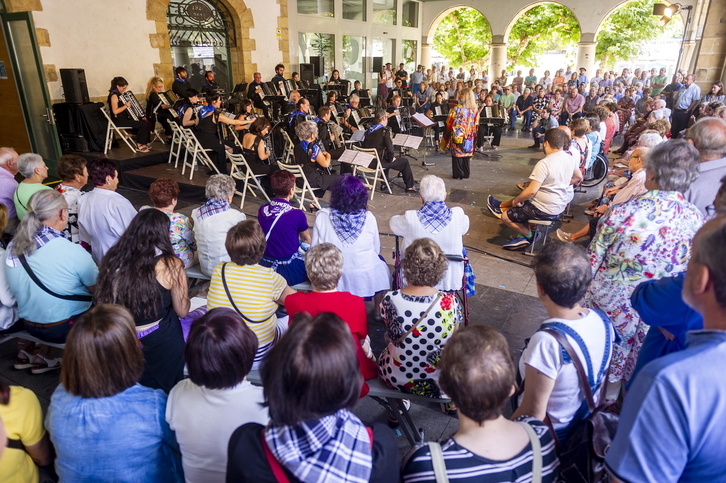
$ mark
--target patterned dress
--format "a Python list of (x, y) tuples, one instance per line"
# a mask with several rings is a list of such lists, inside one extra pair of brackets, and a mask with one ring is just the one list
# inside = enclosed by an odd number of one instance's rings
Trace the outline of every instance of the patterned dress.
[(450, 150), (453, 157), (471, 157), (475, 148), (477, 131), (477, 126), (478, 118), (476, 109), (468, 109), (458, 104), (450, 113), (447, 122), (447, 130), (450, 134), (449, 143)]
[[(174, 212), (173, 213), (163, 212), (170, 218), (170, 226), (169, 230), (172, 247), (176, 256), (180, 258), (186, 268), (190, 267), (193, 260), (196, 247), (193, 230), (190, 219), (186, 216), (180, 213)], [(146, 205), (140, 209), (148, 209), (153, 207)]]
[[(442, 392), (438, 385), (440, 355), (446, 342), (453, 334), (456, 327), (462, 320), (462, 315), (458, 301), (454, 295), (449, 293), (445, 294), (429, 312), (425, 321), (417, 325), (418, 320), (434, 301), (436, 295), (424, 296), (409, 296), (397, 290), (387, 293), (382, 302), (381, 314), (386, 325), (386, 333), (389, 343), (379, 357), (379, 374), (382, 380), (392, 387), (407, 393), (432, 397), (442, 397)], [(394, 343), (403, 336), (415, 323), (415, 328), (400, 342)]]
[(674, 275), (685, 270), (691, 254), (691, 241), (704, 221), (699, 209), (685, 200), (681, 193), (673, 191), (652, 190), (633, 200), (614, 206), (602, 217), (588, 251), (594, 277), (585, 296), (585, 306), (604, 310), (612, 320), (621, 339), (620, 343), (615, 345), (610, 375), (611, 382), (630, 379), (649, 326), (644, 323), (631, 305), (630, 296), (640, 282)]

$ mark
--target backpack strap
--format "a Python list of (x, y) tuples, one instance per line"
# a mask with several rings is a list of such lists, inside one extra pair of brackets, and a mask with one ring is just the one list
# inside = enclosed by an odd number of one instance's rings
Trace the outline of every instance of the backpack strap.
[(253, 324), (257, 324), (264, 321), (256, 321), (251, 319), (241, 312), (234, 301), (230, 290), (227, 283), (225, 275), (225, 268), (228, 262), (224, 262), (222, 266), (221, 271), (221, 279), (227, 296), (232, 306), (237, 313), (247, 322)]
[(427, 443), (431, 455), (431, 459), (436, 483), (449, 483), (449, 481), (446, 470), (446, 466), (441, 445), (437, 442), (432, 441)]
[(537, 434), (529, 423), (522, 421), (517, 422), (525, 429), (529, 437), (532, 448), (533, 455), (532, 466), (532, 483), (541, 483), (542, 479), (543, 458), (542, 455), (541, 443)]
[[(578, 344), (587, 364), (587, 377), (590, 386), (595, 386), (594, 373), (590, 356), (589, 351), (584, 341), (578, 333), (569, 326), (561, 322), (549, 322), (542, 325), (540, 330), (550, 333), (550, 331), (555, 331), (563, 336), (568, 335)], [(562, 346), (563, 354), (563, 359), (567, 364), (573, 360), (573, 356), (565, 348), (563, 344), (559, 344)]]
[(543, 331), (551, 335), (565, 350), (569, 355), (576, 369), (580, 383), (580, 384), (585, 395), (585, 400), (591, 413), (595, 412), (596, 406), (594, 400), (593, 393), (581, 361), (574, 349), (568, 341), (566, 336), (555, 330), (548, 328), (543, 329)]

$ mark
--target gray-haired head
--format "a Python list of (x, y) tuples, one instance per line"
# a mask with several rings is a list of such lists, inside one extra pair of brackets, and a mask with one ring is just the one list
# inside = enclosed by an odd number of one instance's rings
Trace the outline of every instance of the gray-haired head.
[(227, 201), (234, 193), (236, 188), (234, 180), (229, 175), (221, 174), (214, 174), (208, 180), (205, 189), (205, 196), (209, 199), (217, 201)]
[(310, 138), (313, 134), (317, 134), (318, 130), (316, 123), (312, 121), (304, 121), (297, 125), (295, 129), (295, 133), (301, 141)]
[(656, 132), (644, 132), (638, 139), (638, 146), (651, 148), (656, 146), (665, 140)]
[(12, 252), (17, 256), (21, 254), (28, 256), (36, 251), (36, 245), (34, 239), (35, 234), (45, 222), (52, 221), (60, 219), (63, 210), (67, 210), (68, 206), (64, 196), (59, 191), (47, 189), (49, 190), (41, 190), (33, 194), (28, 201), (27, 206), (27, 212), (20, 223), (12, 242)]
[(433, 175), (425, 175), (420, 182), (419, 188), (420, 192), (419, 193), (424, 202), (439, 201), (444, 201), (446, 197), (446, 187), (444, 181), (440, 177)]
[(36, 168), (42, 168), (45, 164), (44, 159), (40, 155), (33, 153), (24, 153), (18, 157), (17, 162), (20, 174), (25, 178), (30, 178), (34, 173)]
[(0, 150), (0, 167), (6, 167), (9, 162), (14, 159), (18, 156), (17, 152), (12, 148), (6, 147), (2, 147)]
[(715, 117), (706, 117), (700, 119), (686, 131), (686, 139), (690, 140), (696, 148), (700, 154), (702, 161), (718, 159), (726, 156), (726, 120)]
[(305, 263), (306, 271), (312, 285), (316, 291), (326, 291), (335, 289), (342, 274), (343, 266), (343, 256), (341, 251), (334, 245), (330, 243), (324, 243), (312, 246), (305, 256)]
[[(721, 215), (707, 222), (698, 232), (694, 238), (692, 252), (692, 263), (696, 263), (707, 267), (712, 283), (708, 285), (713, 287), (715, 294), (716, 301), (722, 310), (726, 310), (726, 263), (723, 262), (726, 260), (726, 216)], [(686, 295), (686, 287), (691, 285), (687, 283), (684, 289), (684, 295)], [(691, 270), (689, 270), (687, 276), (689, 277)]]
[(661, 143), (650, 150), (647, 156), (647, 166), (646, 170), (653, 179), (658, 189), (668, 191), (678, 191), (682, 193), (688, 190), (691, 185), (699, 176), (699, 153), (693, 145), (684, 140), (670, 140)]
[(544, 247), (535, 260), (534, 269), (536, 280), (548, 297), (556, 304), (563, 307), (573, 308), (583, 296), (592, 278), (592, 270), (585, 251), (580, 247), (572, 243), (550, 243)]

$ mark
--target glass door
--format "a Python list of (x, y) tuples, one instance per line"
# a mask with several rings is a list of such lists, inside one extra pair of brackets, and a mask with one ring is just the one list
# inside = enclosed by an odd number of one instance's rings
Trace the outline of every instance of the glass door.
[(35, 34), (35, 29), (29, 12), (2, 15), (2, 19), (17, 85), (23, 109), (32, 149), (36, 153), (41, 155), (53, 169), (61, 153), (59, 139), (52, 112), (50, 99)]

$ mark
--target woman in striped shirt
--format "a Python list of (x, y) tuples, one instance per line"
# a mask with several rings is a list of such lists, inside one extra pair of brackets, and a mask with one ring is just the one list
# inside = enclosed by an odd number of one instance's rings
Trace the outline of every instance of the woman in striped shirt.
[(259, 265), (266, 246), (265, 236), (258, 222), (254, 220), (245, 220), (232, 227), (227, 234), (225, 246), (232, 262), (221, 262), (213, 269), (207, 300), (209, 309), (220, 307), (228, 307), (237, 311), (258, 339), (258, 350), (251, 370), (257, 370), (265, 354), (269, 351), (285, 330), (287, 319), (278, 321), (276, 314), (279, 305), (283, 305), (286, 297), (296, 291), (288, 286), (284, 278), (270, 268)]

